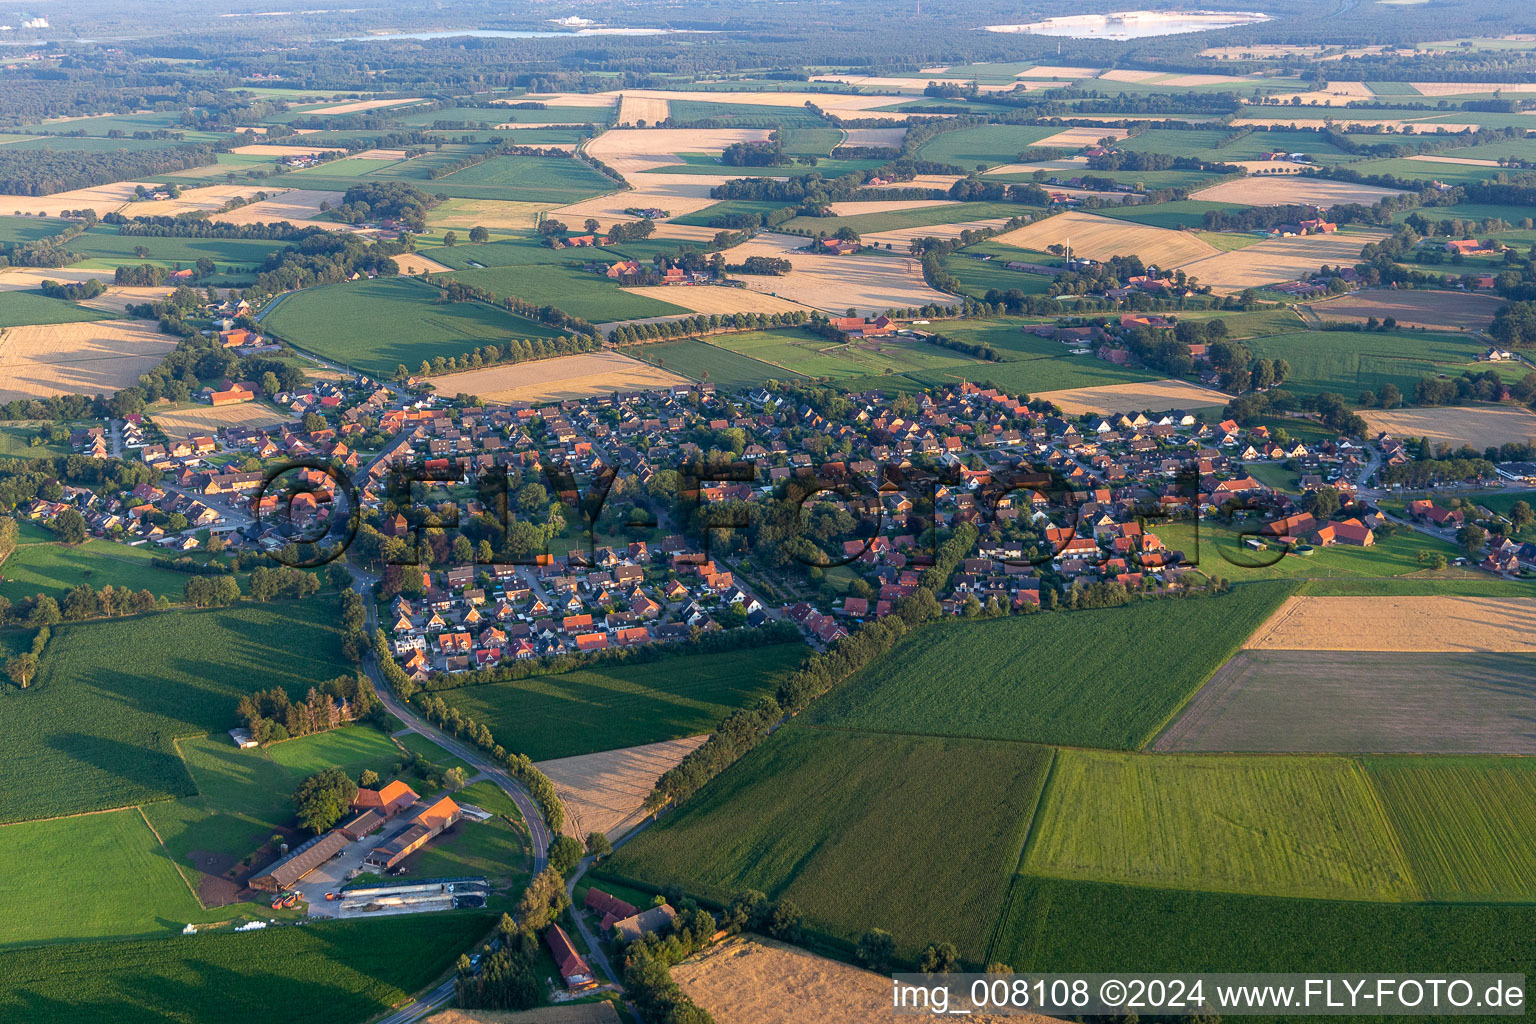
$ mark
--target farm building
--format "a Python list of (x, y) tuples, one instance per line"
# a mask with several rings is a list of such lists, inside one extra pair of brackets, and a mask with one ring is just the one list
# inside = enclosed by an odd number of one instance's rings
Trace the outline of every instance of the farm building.
[(633, 941), (645, 934), (658, 931), (677, 916), (671, 905), (662, 904), (617, 922), (612, 926), (620, 939), (625, 942)]
[(388, 819), (415, 803), (420, 797), (407, 784), (399, 780), (395, 780), (378, 790), (359, 788), (352, 804), (353, 810), (360, 812), (371, 810), (378, 812), (383, 818)]
[(575, 992), (596, 986), (591, 969), (574, 947), (569, 937), (559, 925), (551, 925), (545, 934), (545, 940), (560, 973), (568, 988)]
[(338, 828), (350, 839), (356, 841), (361, 839), (385, 823), (385, 817), (376, 810), (367, 810), (358, 814)]
[(349, 842), (348, 836), (340, 829), (336, 829), (310, 840), (250, 879), (250, 887), (259, 891), (276, 893), (292, 886), (339, 853)]
[(365, 865), (384, 870), (392, 869), (408, 856), (425, 846), (431, 840), (462, 817), (462, 811), (450, 797), (444, 797), (412, 816), (406, 827), (369, 852), (364, 859)]

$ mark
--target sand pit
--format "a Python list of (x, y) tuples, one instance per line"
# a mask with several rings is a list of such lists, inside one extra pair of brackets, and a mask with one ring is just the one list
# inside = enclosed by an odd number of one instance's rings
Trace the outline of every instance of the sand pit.
[(177, 341), (171, 336), (159, 333), (157, 325), (140, 321), (111, 320), (54, 325), (17, 327), (0, 330), (0, 402), (21, 398), (40, 398), (63, 394), (109, 395), (123, 387), (136, 383), (139, 376), (156, 366)]
[(342, 103), (315, 109), (305, 112), (308, 115), (333, 115), (359, 112), (420, 102), (421, 98), (402, 98), (398, 99), (383, 99)]
[(439, 273), (451, 273), (453, 269), (433, 259), (418, 253), (407, 253), (391, 257), (402, 274), (417, 275)]
[(1348, 234), (1314, 235), (1269, 239), (1250, 246), (1179, 264), (1179, 268), (1218, 294), (1236, 293), (1246, 288), (1299, 279), (1316, 272), (1323, 264), (1356, 263), (1364, 244), (1388, 237), (1383, 233), (1352, 232)]
[(606, 394), (658, 389), (688, 382), (682, 377), (611, 351), (601, 351), (500, 366), (434, 377), (430, 380), (439, 394), (451, 396), (461, 393), (476, 395), (490, 402), (518, 402), (541, 403)]
[(620, 1024), (620, 1019), (611, 1001), (600, 1001), (546, 1006), (524, 1011), (475, 1010), (449, 1009), (427, 1018), (427, 1024)]
[(706, 740), (707, 734), (641, 746), (545, 761), (536, 766), (554, 782), (567, 811), (564, 832), (582, 840), (593, 831), (603, 832), (612, 840), (620, 837), (645, 818), (643, 803), (658, 778)]
[(1063, 148), (1074, 149), (1092, 145), (1107, 137), (1117, 140), (1124, 138), (1127, 133), (1122, 129), (1104, 129), (1088, 127), (1067, 128), (1033, 144), (1032, 148)]
[(843, 256), (821, 255), (801, 249), (806, 239), (766, 232), (730, 250), (729, 257), (734, 263), (755, 255), (789, 259), (795, 269), (783, 277), (741, 276), (749, 289), (779, 296), (799, 304), (841, 315), (851, 306), (862, 316), (894, 308), (920, 307), (928, 304), (948, 305), (956, 301), (955, 297), (934, 290), (926, 284), (918, 261), (905, 257), (854, 254)]
[(667, 99), (626, 94), (621, 97), (618, 115), (618, 124), (629, 126), (653, 125), (665, 120), (671, 115)]
[(1265, 205), (1309, 204), (1326, 208), (1345, 203), (1375, 204), (1384, 196), (1402, 194), (1391, 190), (1309, 176), (1292, 177), (1288, 176), (1264, 177), (1260, 176), (1230, 180), (1191, 194), (1190, 199), (1212, 202), (1230, 202), (1254, 206)]
[[(891, 1016), (891, 979), (766, 938), (736, 936), (700, 951), (674, 968), (672, 976), (687, 995), (721, 1024), (885, 1024), (901, 1018)], [(1031, 1014), (1000, 1016), (968, 1013), (963, 1019), (971, 1024), (1044, 1024), (1051, 1019)]]
[(1160, 412), (1176, 409), (1188, 410), (1226, 405), (1230, 397), (1224, 393), (1176, 379), (1165, 379), (1140, 383), (1130, 383), (1061, 390), (1035, 394), (1030, 397), (1050, 402), (1061, 408), (1066, 415), (1073, 416), (1089, 413), (1103, 414), (1146, 410)]
[(1245, 643), (1243, 648), (1266, 650), (1324, 650), (1389, 652), (1536, 653), (1536, 598), (1444, 596), (1360, 597), (1298, 597), (1290, 597)]
[(857, 128), (845, 130), (845, 140), (840, 144), (847, 146), (900, 148), (907, 132), (905, 128)]
[(1497, 310), (1506, 304), (1505, 300), (1489, 294), (1453, 291), (1369, 289), (1310, 304), (1321, 318), (1363, 321), (1369, 317), (1394, 317), (1401, 325), (1458, 330), (1482, 329), (1488, 326)]
[(764, 313), (791, 312), (807, 308), (786, 299), (743, 288), (708, 286), (663, 286), (624, 288), (626, 292), (651, 298), (703, 314)]
[(156, 186), (155, 182), (125, 181), (42, 196), (0, 195), (0, 215), (57, 215), (65, 210), (93, 209), (99, 217), (122, 208), (134, 195), (136, 186), (143, 184), (147, 189)]
[(305, 154), (331, 152), (345, 152), (343, 148), (314, 146), (267, 144), (252, 144), (231, 149), (232, 153), (243, 155), (255, 155), (279, 157), (284, 156), (301, 156)]
[(995, 241), (1038, 251), (1048, 251), (1049, 245), (1069, 243), (1074, 254), (1097, 260), (1106, 260), (1114, 256), (1139, 256), (1144, 262), (1162, 267), (1177, 266), (1217, 254), (1217, 249), (1191, 233), (1107, 218), (1084, 212), (1069, 211), (998, 236)]
[(1464, 406), (1360, 411), (1372, 432), (1385, 431), (1397, 437), (1427, 437), (1430, 441), (1450, 444), (1454, 446), (1469, 445), (1479, 449), (1507, 443), (1536, 443), (1536, 414), (1512, 405), (1475, 404)]
[(296, 416), (278, 411), (262, 403), (248, 402), (235, 405), (214, 407), (201, 405), (177, 410), (155, 411), (152, 407), (145, 412), (169, 437), (190, 436), (215, 432), (226, 427), (240, 427), (261, 428), (295, 420)]
[(334, 205), (340, 202), (340, 193), (315, 190), (291, 189), (271, 199), (250, 204), (225, 213), (211, 215), (211, 220), (240, 225), (286, 221), (297, 226), (319, 226), (334, 230), (348, 230), (348, 226), (335, 222), (317, 220), (322, 202)]

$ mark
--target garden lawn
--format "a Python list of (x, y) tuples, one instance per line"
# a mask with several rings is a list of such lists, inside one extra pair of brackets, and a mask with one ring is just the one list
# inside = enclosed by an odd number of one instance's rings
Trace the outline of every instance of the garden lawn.
[(320, 356), (389, 376), (400, 363), (414, 371), (422, 360), (460, 355), (487, 343), (503, 344), (509, 340), (559, 336), (561, 331), (479, 302), (439, 303), (439, 291), (422, 283), (399, 278), (384, 279), (328, 285), (296, 292), (282, 301), (262, 324), (277, 336)]
[(1108, 751), (1064, 750), (1058, 753), (1022, 870), (1030, 874), (1202, 890), (1297, 896), (1389, 900), (1412, 899), (1417, 894), (1409, 868), (1363, 770), (1353, 759), (1338, 757), (1288, 757), (1131, 754)]
[(416, 915), (367, 921), (323, 922), (245, 934), (226, 932), (162, 939), (43, 946), (4, 953), (5, 970), (0, 972), (0, 1016), (17, 1021), (47, 1021), (51, 1024), (121, 1024), (173, 1020), (187, 1024), (219, 1024), (234, 1020), (259, 1020), (266, 1024), (357, 1024), (401, 1003), (449, 969), (458, 955), (491, 929), (495, 914), (465, 912)]
[(0, 714), (8, 736), (0, 762), (9, 783), (0, 794), (0, 821), (13, 821), (117, 807), (194, 794), (193, 780), (173, 745), (174, 738), (227, 730), (234, 722), (235, 702), (243, 693), (281, 685), (300, 698), (313, 683), (352, 671), (340, 655), (335, 598), (325, 596), (301, 602), (243, 604), (220, 611), (180, 611), (55, 627), (33, 686), (24, 691), (10, 686), (0, 692)]
[(814, 724), (861, 730), (974, 737), (1132, 749), (1143, 747), (1292, 591), (1285, 583), (1241, 588), (1211, 599), (1147, 599), (1120, 608), (1030, 615), (983, 621), (944, 621), (919, 630), (818, 702), (810, 716)]
[(603, 665), (568, 673), (447, 690), (438, 694), (452, 707), (488, 726), (499, 745), (539, 761), (662, 741), (710, 732), (729, 711), (749, 705), (775, 690), (782, 678), (799, 664), (807, 650), (799, 644), (784, 644), (725, 652), (668, 656), (649, 663)]
[(478, 823), (466, 817), (420, 851), (411, 855), (403, 864), (407, 880), (417, 879), (485, 876), (500, 892), (509, 893), (526, 881), (529, 849), (523, 832), (500, 818)]
[(705, 787), (691, 802), (623, 846), (600, 871), (659, 887), (672, 885), (722, 903), (740, 889), (758, 889), (773, 899), (788, 899), (803, 913), (809, 929), (832, 940), (845, 954), (866, 928), (884, 928), (896, 938), (899, 955), (910, 958), (927, 942), (953, 942), (968, 962), (981, 964), (1006, 891), (1006, 880), (1015, 869), (1051, 758), (1051, 750), (1034, 745), (832, 731), (789, 725)]
[(409, 752), (420, 755), (433, 765), (444, 770), (457, 767), (465, 770), (469, 774), (475, 774), (475, 770), (466, 762), (451, 754), (422, 734), (412, 732), (400, 735), (394, 739)]

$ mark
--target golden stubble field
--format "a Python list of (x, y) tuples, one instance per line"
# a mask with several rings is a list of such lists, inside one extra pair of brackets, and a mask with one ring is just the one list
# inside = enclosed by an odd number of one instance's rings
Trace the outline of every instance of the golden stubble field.
[(0, 195), (0, 215), (47, 215), (58, 216), (63, 210), (93, 209), (99, 217), (123, 208), (133, 196), (137, 185), (143, 184), (146, 188), (156, 187), (156, 182), (125, 181), (79, 189), (43, 196)]
[(136, 382), (139, 376), (154, 367), (175, 344), (175, 338), (160, 333), (156, 324), (140, 321), (108, 320), (54, 325), (0, 328), (0, 402), (21, 398), (41, 398), (64, 394), (107, 395)]
[(524, 1011), (510, 1011), (475, 1009), (471, 1010), (453, 1009), (443, 1011), (427, 1018), (427, 1024), (621, 1024), (613, 1003), (605, 1001), (544, 1006)]
[(157, 411), (152, 407), (145, 412), (169, 437), (177, 437), (211, 433), (226, 427), (263, 428), (294, 420), (294, 415), (278, 411), (262, 403), (253, 401), (233, 405), (221, 406), (197, 406), (175, 410)]
[[(708, 947), (673, 968), (672, 977), (689, 997), (722, 1024), (885, 1024), (902, 1018), (892, 1017), (890, 978), (766, 938), (737, 936)], [(1052, 1019), (1032, 1014), (1001, 1016), (971, 1013), (963, 1019), (971, 1024), (1046, 1024)]]
[(1235, 293), (1247, 288), (1297, 279), (1316, 272), (1321, 265), (1357, 262), (1364, 245), (1388, 237), (1385, 232), (1351, 232), (1347, 234), (1313, 235), (1268, 239), (1246, 247), (1180, 263), (1175, 265), (1219, 295)]
[(416, 275), (442, 273), (452, 273), (452, 268), (429, 257), (416, 252), (402, 254), (392, 257), (401, 274), (408, 275)]
[(1052, 391), (1035, 394), (1030, 397), (1052, 402), (1070, 416), (1092, 413), (1104, 414), (1148, 410), (1160, 412), (1175, 409), (1189, 410), (1224, 405), (1230, 398), (1224, 393), (1176, 379), (1165, 379), (1138, 383), (1128, 383)]
[(637, 825), (646, 815), (642, 805), (658, 778), (704, 742), (708, 736), (702, 735), (638, 746), (540, 762), (537, 767), (554, 782), (567, 811), (564, 832), (582, 840), (591, 832), (598, 831), (615, 840)]
[(1255, 206), (1266, 205), (1309, 204), (1325, 208), (1347, 203), (1374, 204), (1385, 196), (1401, 194), (1391, 190), (1309, 176), (1278, 175), (1274, 176), (1253, 176), (1227, 181), (1190, 194), (1192, 200), (1235, 203)]
[(1469, 445), (1479, 449), (1507, 443), (1536, 443), (1536, 414), (1512, 405), (1474, 404), (1464, 406), (1403, 408), (1388, 410), (1359, 410), (1372, 432), (1385, 431), (1397, 437), (1426, 437), (1432, 442), (1450, 444), (1454, 446)]
[(1099, 216), (1086, 212), (1068, 211), (997, 236), (994, 241), (1037, 251), (1047, 251), (1051, 245), (1070, 245), (1073, 254), (1101, 261), (1116, 256), (1138, 255), (1145, 263), (1165, 267), (1175, 267), (1218, 254), (1219, 250), (1191, 233)]
[(431, 382), (441, 395), (472, 394), (491, 402), (549, 402), (621, 392), (651, 390), (689, 382), (684, 378), (612, 351), (598, 351), (466, 371), (432, 378)]
[[(240, 225), (286, 221), (297, 226), (317, 226), (332, 230), (351, 230), (350, 226), (338, 222), (317, 220), (322, 201), (333, 205), (340, 201), (338, 193), (315, 190), (291, 189), (269, 199), (247, 205), (225, 213), (210, 215), (211, 220)], [(272, 195), (274, 190), (267, 188), (267, 194)]]
[(924, 280), (919, 262), (906, 256), (852, 254), (843, 256), (821, 255), (801, 249), (806, 240), (797, 236), (763, 233), (729, 251), (729, 260), (737, 263), (753, 255), (789, 259), (794, 269), (782, 277), (740, 275), (749, 289), (782, 297), (792, 302), (840, 315), (851, 307), (863, 316), (893, 308), (919, 307), (930, 304), (947, 305), (956, 301), (954, 297), (930, 288)]
[(1443, 290), (1414, 290), (1368, 289), (1312, 303), (1313, 310), (1323, 319), (1364, 320), (1372, 316), (1379, 318), (1392, 315), (1401, 325), (1457, 330), (1486, 328), (1505, 301), (1491, 294)]
[(1248, 649), (1273, 650), (1460, 653), (1536, 653), (1536, 598), (1445, 596), (1356, 597), (1300, 596), (1290, 598), (1242, 645)]

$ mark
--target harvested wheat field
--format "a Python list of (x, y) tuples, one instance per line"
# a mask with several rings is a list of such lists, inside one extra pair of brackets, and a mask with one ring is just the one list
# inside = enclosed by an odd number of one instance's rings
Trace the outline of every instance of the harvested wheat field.
[(1406, 408), (1387, 410), (1359, 410), (1373, 432), (1386, 431), (1398, 437), (1425, 437), (1434, 442), (1444, 442), (1454, 446), (1469, 445), (1479, 449), (1507, 443), (1536, 443), (1536, 414), (1512, 405), (1475, 404), (1463, 406)]
[(117, 313), (126, 313), (129, 306), (155, 302), (170, 294), (173, 289), (166, 286), (113, 286), (97, 297), (79, 302), (81, 306)]
[(1471, 82), (1410, 82), (1409, 84), (1423, 96), (1434, 97), (1471, 94), (1485, 94), (1493, 92), (1510, 93), (1523, 93), (1536, 92), (1536, 83), (1519, 83), (1505, 82), (1501, 83)]
[(1346, 106), (1351, 102), (1362, 100), (1373, 100), (1377, 97), (1364, 82), (1340, 81), (1330, 83), (1323, 89), (1290, 93), (1273, 94), (1280, 104), (1291, 104), (1294, 98), (1299, 98), (1299, 105), (1328, 106)]
[(1316, 272), (1322, 264), (1352, 263), (1357, 261), (1364, 244), (1388, 237), (1383, 233), (1353, 232), (1349, 234), (1314, 235), (1269, 239), (1250, 246), (1179, 264), (1179, 268), (1219, 295), (1239, 292), (1246, 288), (1294, 280)]
[(342, 103), (307, 111), (308, 115), (330, 115), (352, 113), (421, 102), (420, 98), (401, 98), (399, 99), (382, 99)]
[(93, 209), (99, 217), (124, 207), (134, 195), (136, 187), (141, 184), (148, 188), (157, 187), (155, 182), (126, 181), (40, 196), (0, 195), (0, 215), (58, 215), (64, 210)]
[(963, 177), (959, 175), (921, 174), (909, 180), (888, 182), (881, 185), (872, 185), (864, 187), (875, 189), (922, 188), (947, 190)]
[[(765, 938), (738, 936), (710, 946), (673, 968), (672, 977), (689, 997), (722, 1024), (889, 1024), (892, 1019), (890, 978), (816, 955), (803, 949)], [(1001, 1016), (968, 1013), (963, 1019), (971, 1024), (1043, 1024), (1051, 1019), (1030, 1013)]]
[(1473, 653), (1536, 653), (1536, 598), (1447, 596), (1349, 597), (1298, 596), (1289, 598), (1243, 645), (1245, 649), (1274, 650)]
[(721, 229), (700, 225), (683, 224), (667, 221), (658, 221), (652, 238), (662, 238), (701, 243), (708, 246)]
[(1110, 137), (1118, 141), (1126, 136), (1125, 129), (1080, 127), (1066, 129), (1033, 144), (1033, 148), (1079, 148), (1095, 144), (1102, 138)]
[(1054, 66), (1039, 65), (1018, 73), (1015, 77), (1020, 78), (1059, 78), (1076, 79), (1097, 77), (1103, 72), (1102, 68)]
[(417, 275), (439, 273), (452, 273), (452, 268), (419, 253), (403, 253), (391, 258), (403, 275)]
[(862, 76), (842, 74), (824, 74), (811, 77), (810, 81), (848, 84), (856, 87), (919, 94), (928, 85), (929, 79), (906, 78), (883, 76)]
[(613, 106), (617, 101), (617, 95), (612, 93), (597, 94), (581, 93), (564, 93), (536, 94), (529, 94), (494, 100), (491, 102), (510, 104), (532, 101), (543, 103), (547, 107), (582, 107)]
[(240, 225), (286, 221), (297, 226), (319, 226), (334, 230), (349, 230), (348, 226), (337, 222), (315, 220), (321, 212), (320, 203), (336, 204), (339, 200), (338, 193), (315, 190), (291, 189), (266, 200), (250, 204), (225, 213), (211, 215), (211, 220)]
[(1230, 398), (1224, 393), (1176, 379), (1166, 379), (1139, 383), (1105, 385), (1040, 393), (1030, 397), (1048, 401), (1060, 407), (1066, 415), (1073, 416), (1089, 413), (1103, 414), (1146, 410), (1160, 412), (1175, 409), (1192, 409), (1224, 405)]
[(1496, 311), (1505, 304), (1504, 300), (1488, 294), (1441, 290), (1408, 290), (1370, 289), (1312, 303), (1313, 310), (1324, 319), (1364, 320), (1372, 316), (1379, 318), (1392, 315), (1402, 325), (1450, 329), (1481, 329), (1487, 327)]
[(1231, 202), (1255, 206), (1264, 205), (1307, 204), (1325, 208), (1347, 203), (1374, 204), (1387, 195), (1401, 194), (1391, 190), (1309, 176), (1256, 176), (1231, 180), (1190, 194), (1191, 199), (1210, 202)]
[(439, 394), (452, 396), (460, 393), (476, 395), (489, 402), (549, 402), (621, 392), (651, 390), (688, 383), (685, 378), (615, 352), (601, 351), (473, 370), (431, 378)]
[(171, 411), (146, 410), (146, 414), (170, 437), (188, 436), (211, 433), (226, 427), (240, 427), (261, 428), (292, 421), (294, 417), (257, 401), (225, 406), (198, 406)]
[(175, 339), (159, 332), (157, 325), (141, 321), (107, 320), (43, 326), (23, 326), (0, 330), (0, 402), (21, 398), (40, 398), (63, 394), (108, 395), (137, 381), (138, 377), (158, 364), (166, 352), (175, 346)]
[(643, 803), (658, 778), (706, 740), (707, 734), (692, 737), (540, 762), (537, 767), (554, 782), (567, 812), (563, 831), (581, 840), (594, 831), (602, 832), (614, 841), (645, 818)]
[[(625, 90), (608, 95), (622, 95), (625, 104), (633, 100), (646, 99), (666, 101), (696, 101), (802, 109), (808, 100), (832, 115), (851, 118), (866, 116), (863, 112), (876, 108), (891, 105), (892, 100), (890, 96), (820, 92), (724, 92), (645, 90)], [(906, 119), (913, 115), (902, 112), (881, 111), (877, 116), (883, 119)]]
[(83, 282), (89, 280), (98, 280), (108, 284), (114, 280), (115, 272), (108, 270), (94, 270), (71, 267), (53, 268), (0, 268), (0, 291), (37, 290), (44, 281), (52, 281), (62, 284)]
[(661, 286), (622, 288), (628, 293), (643, 296), (684, 308), (696, 313), (711, 314), (754, 313), (780, 313), (806, 309), (806, 307), (786, 299), (744, 288), (722, 287), (706, 285), (682, 286)]
[(234, 148), (230, 152), (241, 155), (286, 156), (302, 155), (309, 153), (346, 152), (343, 148), (333, 147), (268, 144), (253, 144)]
[(1160, 78), (1168, 73), (1164, 71), (1125, 69), (1114, 69), (1104, 72), (1099, 76), (1100, 80), (1128, 83), (1141, 83)]
[(845, 137), (842, 145), (861, 147), (882, 147), (899, 148), (903, 143), (907, 129), (900, 127), (892, 128), (863, 128), (845, 129)]
[(665, 99), (625, 94), (620, 99), (617, 124), (631, 126), (643, 124), (651, 125), (664, 121), (670, 116), (669, 102)]
[(271, 192), (270, 188), (246, 185), (213, 185), (184, 188), (180, 197), (173, 199), (142, 201), (131, 204), (131, 211), (134, 216), (163, 216), (172, 217), (185, 213), (217, 210), (234, 198), (246, 199), (260, 192)]
[(959, 206), (958, 200), (929, 200), (869, 201), (845, 201), (828, 204), (828, 208), (835, 217), (846, 217), (918, 209), (933, 209), (944, 206)]
[(998, 236), (993, 240), (1027, 249), (1046, 252), (1052, 244), (1070, 244), (1073, 254), (1097, 260), (1106, 260), (1114, 256), (1139, 256), (1144, 262), (1162, 267), (1180, 266), (1219, 253), (1216, 248), (1191, 233), (1107, 218), (1084, 212), (1069, 211)]
[(539, 214), (553, 208), (553, 204), (509, 201), (450, 198), (427, 212), (426, 220), (429, 228), (465, 230), (478, 226), (494, 229), (520, 230), (536, 226)]
[(862, 234), (862, 244), (884, 248), (888, 245), (898, 250), (906, 250), (913, 239), (934, 238), (945, 240), (957, 239), (966, 231), (976, 231), (984, 229), (999, 230), (1008, 223), (1008, 217), (895, 229)]
[(1448, 156), (1422, 155), (1413, 155), (1406, 158), (1411, 160), (1429, 163), (1447, 164), (1467, 166), (1496, 167), (1502, 166), (1499, 161), (1475, 158)]
[(955, 301), (954, 297), (930, 288), (924, 280), (919, 262), (908, 257), (851, 255), (843, 256), (822, 255), (802, 250), (805, 239), (765, 232), (729, 251), (734, 261), (756, 255), (790, 259), (794, 269), (782, 277), (742, 276), (749, 289), (781, 297), (803, 305), (840, 315), (851, 306), (861, 315), (878, 313), (893, 308), (919, 307), (931, 304), (947, 305)]
[(426, 1019), (428, 1024), (621, 1024), (612, 1002), (601, 1001), (545, 1006), (524, 1011), (474, 1010), (452, 1009), (438, 1013)]

